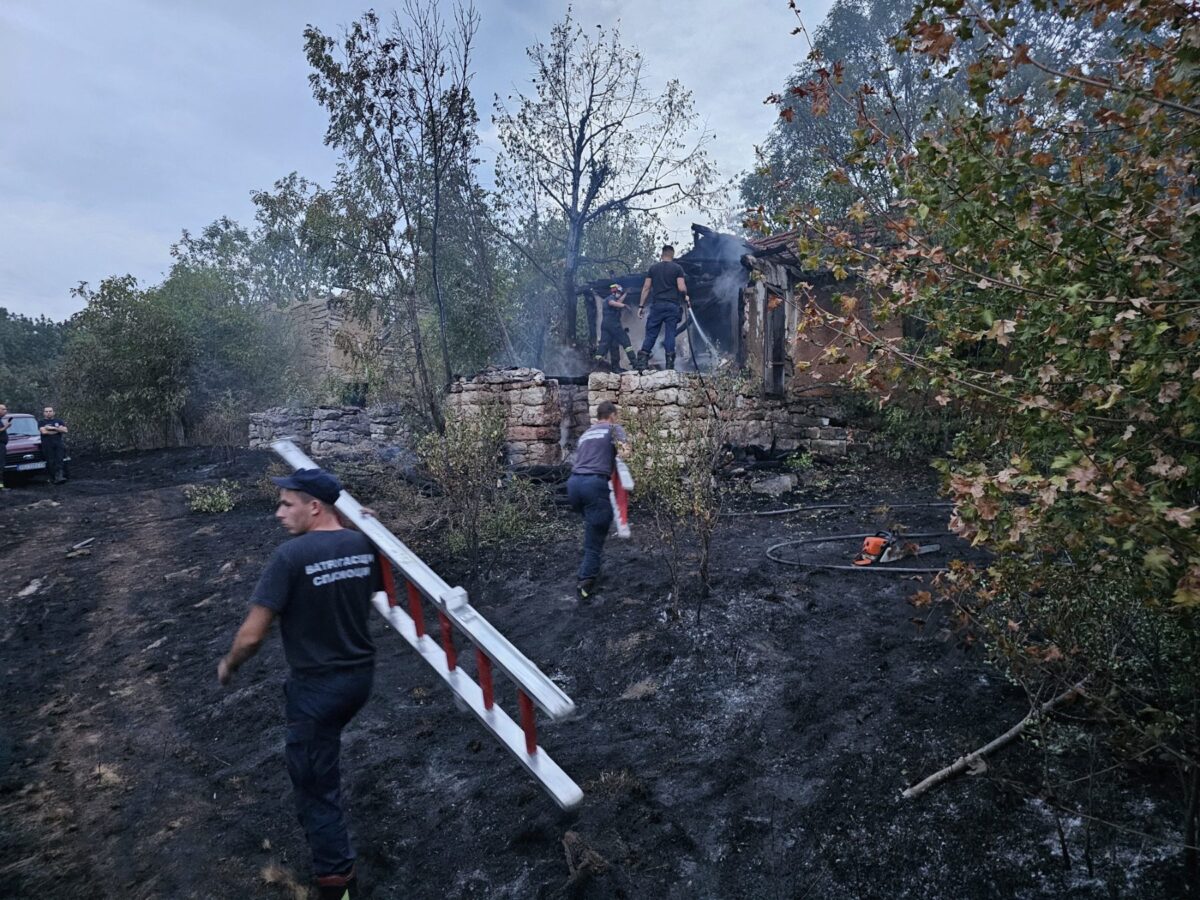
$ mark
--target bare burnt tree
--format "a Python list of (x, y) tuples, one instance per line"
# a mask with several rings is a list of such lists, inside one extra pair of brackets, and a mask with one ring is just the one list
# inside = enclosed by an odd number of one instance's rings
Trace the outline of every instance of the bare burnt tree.
[(660, 93), (653, 93), (646, 82), (640, 52), (621, 45), (619, 31), (597, 28), (594, 36), (578, 25), (569, 13), (552, 30), (549, 44), (536, 43), (526, 51), (533, 67), (530, 92), (508, 97), (515, 106), (511, 111), (497, 96), (495, 121), (504, 151), (497, 165), (498, 182), (509, 200), (525, 211), (542, 210), (562, 217), (565, 223), (559, 289), (564, 312), (563, 335), (568, 344), (577, 340), (577, 273), (587, 232), (601, 217), (634, 213), (655, 213), (688, 201), (699, 202), (708, 196), (717, 174), (706, 153), (711, 134), (696, 130), (692, 96), (678, 81), (670, 81)]
[(421, 332), (421, 313), (431, 304), (437, 314), (443, 377), (453, 373), (447, 330), (447, 314), (442, 282), (445, 236), (443, 222), (448, 191), (461, 191), (469, 202), (474, 202), (473, 153), (478, 118), (470, 92), (472, 47), (479, 20), (474, 7), (455, 7), (452, 23), (445, 22), (433, 0), (407, 0), (399, 16), (385, 29), (374, 12), (367, 12), (347, 30), (340, 43), (312, 26), (305, 30), (306, 54), (311, 67), (310, 82), (316, 99), (330, 113), (326, 143), (339, 149), (344, 157), (339, 181), (342, 195), (354, 202), (346, 204), (366, 226), (360, 233), (367, 239), (359, 249), (367, 258), (363, 269), (381, 274), (386, 282), (366, 291), (388, 299), (404, 316), (404, 331), (410, 338), (417, 386), (431, 423), (440, 431), (445, 424)]

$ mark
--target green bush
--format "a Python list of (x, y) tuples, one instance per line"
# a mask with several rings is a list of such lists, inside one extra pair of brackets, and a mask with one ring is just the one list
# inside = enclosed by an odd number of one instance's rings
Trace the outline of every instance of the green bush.
[(198, 484), (188, 485), (183, 488), (184, 497), (189, 510), (195, 513), (217, 514), (228, 512), (235, 508), (240, 491), (238, 485), (234, 482), (224, 479), (215, 484)]
[(444, 533), (446, 550), (464, 558), (469, 577), (474, 578), (482, 571), (487, 558), (496, 548), (536, 536), (549, 520), (549, 502), (544, 491), (535, 485), (508, 476), (505, 470), (505, 410), (497, 404), (475, 413), (449, 410), (444, 434), (430, 433), (417, 443), (417, 454), (431, 478), (439, 487), (441, 517), (447, 526)]
[(710, 590), (710, 562), (713, 537), (725, 496), (715, 473), (729, 458), (726, 442), (727, 420), (725, 411), (732, 408), (741, 385), (736, 376), (711, 376), (702, 387), (698, 384), (691, 390), (703, 391), (708, 408), (701, 414), (668, 421), (656, 410), (642, 409), (628, 418), (627, 425), (633, 448), (628, 463), (635, 482), (635, 497), (651, 511), (654, 529), (671, 576), (673, 611), (678, 612), (685, 568), (685, 550), (693, 545), (697, 549), (696, 571), (698, 576), (697, 619)]
[(797, 473), (801, 473), (809, 471), (814, 466), (815, 462), (813, 454), (809, 452), (801, 452), (790, 455), (787, 459), (785, 464), (790, 471)]
[(878, 435), (882, 453), (889, 458), (897, 460), (925, 459), (946, 454), (951, 448), (956, 436), (965, 424), (962, 415), (929, 403), (917, 403), (911, 404), (891, 403), (878, 412), (880, 424)]

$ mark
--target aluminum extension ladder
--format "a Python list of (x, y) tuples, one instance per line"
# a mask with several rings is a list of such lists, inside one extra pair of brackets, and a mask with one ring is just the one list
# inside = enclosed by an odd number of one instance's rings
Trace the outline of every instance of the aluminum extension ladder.
[[(537, 743), (536, 706), (553, 722), (574, 716), (575, 707), (571, 699), (469, 604), (465, 589), (451, 587), (377, 519), (364, 513), (362, 505), (343, 489), (335, 506), (373, 543), (380, 555), (385, 591), (375, 594), (372, 601), (381, 614), (439, 675), (450, 689), (482, 723), (520, 762), (562, 808), (569, 809), (582, 801), (582, 790)], [(497, 668), (517, 687), (520, 726), (494, 701), (493, 667)], [(453, 629), (462, 632), (475, 647), (479, 681), (473, 680), (458, 664)], [(270, 448), (295, 469), (318, 467), (291, 439), (273, 441)], [(426, 632), (423, 605), (427, 600), (437, 611), (441, 636), (440, 644)], [(389, 561), (400, 572), (406, 584), (408, 611), (401, 605)]]

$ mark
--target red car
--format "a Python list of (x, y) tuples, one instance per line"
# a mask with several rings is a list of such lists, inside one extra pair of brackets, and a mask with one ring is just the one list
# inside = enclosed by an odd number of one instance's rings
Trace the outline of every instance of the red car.
[(28, 414), (15, 413), (7, 416), (10, 422), (8, 432), (9, 436), (4, 463), (5, 480), (9, 480), (15, 475), (21, 476), (45, 473), (47, 464), (41, 445), (41, 438), (36, 418)]

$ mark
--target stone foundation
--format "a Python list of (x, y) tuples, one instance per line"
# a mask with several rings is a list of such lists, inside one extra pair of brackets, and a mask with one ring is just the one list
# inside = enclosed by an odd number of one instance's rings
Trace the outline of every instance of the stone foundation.
[(512, 465), (556, 465), (565, 461), (577, 437), (588, 424), (588, 388), (582, 385), (562, 384), (538, 370), (527, 368), (488, 369), (470, 379), (460, 379), (450, 386), (447, 398), (447, 411), (472, 414), (497, 405), (504, 411), (508, 453), (507, 462)]
[[(731, 409), (725, 411), (728, 423), (727, 441), (732, 447), (773, 452), (805, 451), (824, 459), (845, 457), (855, 446), (853, 431), (848, 427), (846, 410), (835, 397), (766, 397), (746, 391), (736, 395)], [(689, 419), (710, 417), (713, 413), (700, 375), (666, 371), (642, 374), (634, 373), (619, 374), (592, 373), (588, 385), (589, 415), (594, 416), (598, 404), (606, 399), (616, 402), (625, 416), (634, 416), (644, 409), (651, 410), (668, 429), (680, 430)]]
[[(555, 465), (569, 461), (577, 440), (594, 416), (600, 401), (615, 400), (626, 417), (636, 416), (641, 409), (654, 410), (666, 429), (681, 429), (689, 419), (712, 416), (711, 409), (699, 375), (678, 372), (628, 373), (592, 373), (586, 386), (560, 382), (534, 368), (488, 369), (470, 379), (460, 379), (450, 386), (446, 400), (447, 412), (476, 413), (497, 404), (504, 412), (509, 465)], [(726, 410), (729, 443), (736, 448), (773, 452), (805, 451), (823, 459), (840, 458), (865, 445), (856, 442), (844, 408), (835, 397), (766, 397), (747, 391), (736, 395), (731, 409)], [(249, 446), (264, 447), (278, 437), (290, 437), (317, 456), (411, 446), (411, 438), (394, 407), (321, 407), (313, 409), (273, 409), (250, 415)]]
[(249, 423), (249, 447), (265, 448), (275, 439), (289, 438), (314, 455), (323, 456), (411, 446), (411, 436), (401, 421), (398, 410), (392, 407), (378, 406), (365, 408), (340, 406), (302, 409), (275, 408), (251, 415)]

